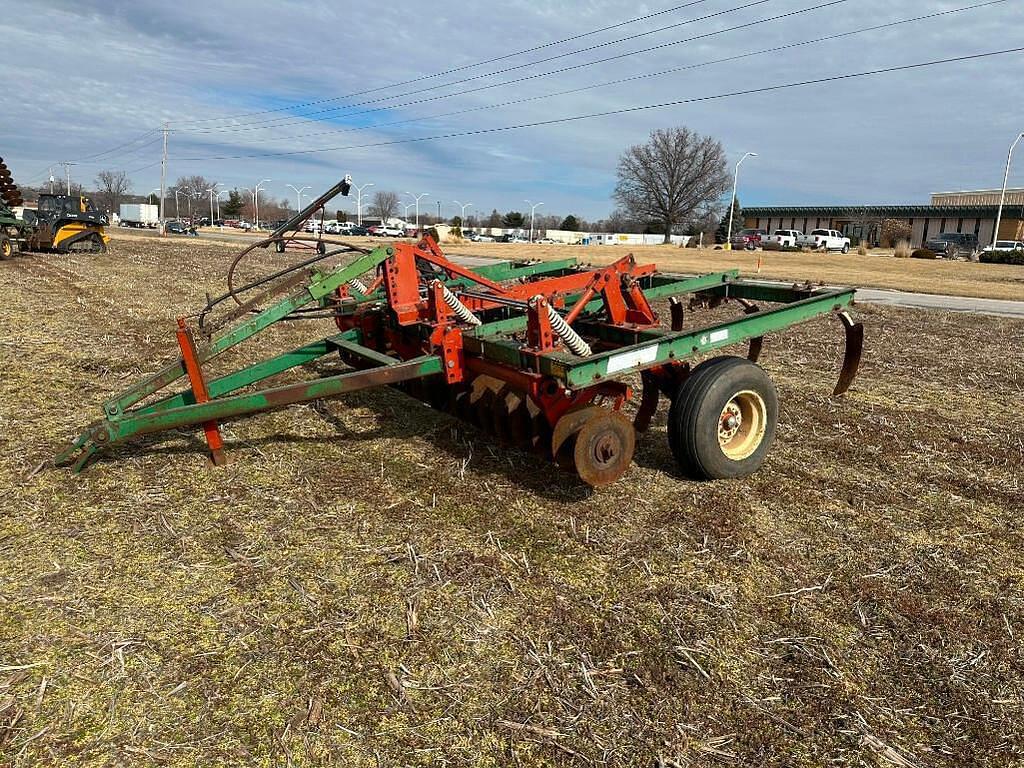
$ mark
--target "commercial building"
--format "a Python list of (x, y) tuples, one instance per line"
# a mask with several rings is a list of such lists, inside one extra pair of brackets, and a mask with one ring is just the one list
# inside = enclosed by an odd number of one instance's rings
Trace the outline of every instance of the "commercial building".
[[(830, 206), (765, 206), (745, 207), (743, 211), (745, 227), (772, 231), (776, 229), (796, 229), (806, 232), (819, 228), (840, 230), (857, 243), (865, 239), (873, 245), (880, 245), (882, 222), (889, 219), (905, 221), (912, 230), (911, 245), (919, 247), (929, 238), (944, 232), (974, 233), (981, 244), (991, 243), (993, 237), (1001, 190), (976, 190), (933, 193), (928, 205)], [(1007, 191), (998, 239), (1024, 240), (1024, 187)]]

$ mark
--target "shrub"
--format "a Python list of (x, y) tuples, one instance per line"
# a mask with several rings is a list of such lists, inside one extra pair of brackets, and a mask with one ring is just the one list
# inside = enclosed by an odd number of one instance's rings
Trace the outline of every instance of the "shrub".
[(896, 243), (894, 251), (894, 256), (897, 258), (907, 258), (912, 256), (912, 250), (910, 242), (906, 240), (902, 240)]
[(997, 251), (989, 251), (980, 253), (980, 263), (1024, 265), (1024, 251), (1020, 250), (999, 250)]
[(869, 251), (867, 244), (862, 240), (857, 247), (857, 253), (862, 256), (868, 255)]
[(898, 246), (901, 241), (909, 241), (912, 236), (912, 227), (905, 221), (897, 219), (885, 219), (881, 225), (880, 239), (882, 244), (888, 247), (893, 247)]
[(938, 259), (938, 254), (926, 248), (914, 249), (910, 254), (910, 258), (932, 260)]

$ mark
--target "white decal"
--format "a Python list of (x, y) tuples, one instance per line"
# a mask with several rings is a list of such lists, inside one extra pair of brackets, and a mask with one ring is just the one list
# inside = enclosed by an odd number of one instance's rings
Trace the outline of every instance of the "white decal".
[(608, 359), (607, 372), (608, 374), (632, 368), (644, 364), (652, 362), (657, 358), (657, 346), (652, 346), (647, 348), (615, 355)]
[(729, 339), (729, 329), (723, 329), (721, 330), (715, 331), (710, 334), (710, 342), (715, 343)]

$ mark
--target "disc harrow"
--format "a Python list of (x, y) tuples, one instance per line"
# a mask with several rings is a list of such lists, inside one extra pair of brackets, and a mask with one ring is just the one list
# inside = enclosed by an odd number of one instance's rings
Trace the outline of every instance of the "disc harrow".
[[(323, 255), (345, 259), (333, 267), (317, 257), (209, 300), (195, 325), (181, 318), (175, 331), (182, 355), (106, 402), (102, 414), (56, 457), (56, 463), (81, 470), (99, 453), (143, 435), (192, 427), (202, 430), (216, 464), (227, 458), (219, 424), (226, 420), (373, 387), (391, 386), (489, 434), (502, 445), (540, 456), (596, 487), (615, 482), (629, 469), (639, 437), (648, 431), (662, 398), (670, 401), (667, 433), (681, 475), (705, 479), (745, 476), (761, 466), (772, 441), (778, 412), (778, 396), (767, 374), (756, 363), (765, 336), (821, 316), (836, 314), (845, 330), (847, 347), (835, 396), (849, 389), (860, 362), (864, 329), (849, 316), (855, 290), (744, 280), (734, 270), (699, 276), (666, 275), (628, 255), (605, 267), (586, 267), (571, 259), (547, 262), (498, 262), (471, 269), (447, 258), (429, 235), (417, 243), (399, 242), (369, 250), (343, 245)], [(216, 357), (284, 320), (333, 319), (335, 330), (302, 346), (217, 376), (209, 374)], [(336, 354), (341, 366), (319, 377), (259, 388), (265, 381)], [(733, 320), (693, 326), (697, 308), (736, 301), (742, 310)], [(671, 322), (664, 328), (654, 308), (666, 301)], [(722, 355), (722, 350), (746, 344), (746, 357)], [(641, 393), (636, 409), (629, 406), (638, 387)]]

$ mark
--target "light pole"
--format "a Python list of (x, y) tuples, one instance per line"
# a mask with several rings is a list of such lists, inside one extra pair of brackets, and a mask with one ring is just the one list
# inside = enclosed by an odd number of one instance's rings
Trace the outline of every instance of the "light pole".
[(733, 219), (735, 208), (735, 204), (737, 192), (739, 167), (747, 157), (758, 157), (758, 153), (748, 152), (737, 162), (735, 168), (733, 194), (729, 204), (730, 208), (729, 221), (726, 240), (724, 247), (725, 250), (731, 250), (731, 237), (733, 225)]
[(254, 198), (255, 220), (255, 228), (260, 229), (259, 218), (258, 194), (262, 185), (273, 180), (268, 178), (257, 183), (254, 189)]
[(1002, 188), (993, 237), (992, 250), (995, 251), (997, 242), (999, 237), (999, 231), (1001, 223), (1002, 213), (1005, 201), (1006, 192), (1011, 165), (1013, 153), (1017, 145), (1024, 137), (1024, 133), (1019, 134), (1011, 145), (1009, 150)]
[(526, 204), (531, 205), (531, 215), (530, 238), (530, 243), (533, 243), (534, 237), (534, 225), (535, 209), (545, 203), (539, 202), (535, 204), (531, 203), (529, 200), (525, 200)]
[(219, 220), (221, 219), (219, 206), (220, 202), (220, 196), (223, 194), (229, 194), (228, 190), (220, 190), (216, 192), (215, 200), (216, 202), (216, 219)]
[(419, 229), (419, 201), (422, 197), (429, 196), (429, 193), (423, 193), (418, 196), (414, 195), (409, 192), (403, 193), (415, 199), (416, 213), (416, 222), (415, 222), (417, 230)]
[(362, 211), (361, 206), (362, 190), (375, 185), (372, 183), (366, 183), (362, 185), (353, 187), (357, 190), (357, 225), (361, 227), (361, 213)]
[(463, 204), (456, 200), (453, 203), (461, 207), (461, 212), (460, 219), (461, 223), (460, 228), (463, 232), (466, 228), (465, 215), (465, 211), (467, 207), (473, 205), (473, 203), (469, 203)]
[(312, 187), (308, 185), (304, 186), (300, 189), (290, 184), (284, 185), (292, 189), (296, 194), (297, 201), (297, 205), (296, 214), (301, 210), (301, 201), (302, 193), (306, 190)]
[(175, 219), (180, 222), (180, 218), (179, 201), (178, 197), (180, 193), (180, 189), (174, 188), (175, 200)]
[[(212, 187), (207, 190), (209, 194), (210, 198), (210, 221), (209, 223), (212, 228), (215, 219), (214, 212), (214, 194), (218, 185), (216, 182)], [(217, 194), (219, 198), (219, 193), (217, 193)]]
[(408, 218), (409, 210), (415, 206), (415, 203), (412, 203), (403, 205), (404, 209), (404, 213), (403, 217), (407, 222)]
[(151, 190), (148, 197), (151, 197), (160, 192), (159, 188), (153, 188), (155, 189)]

